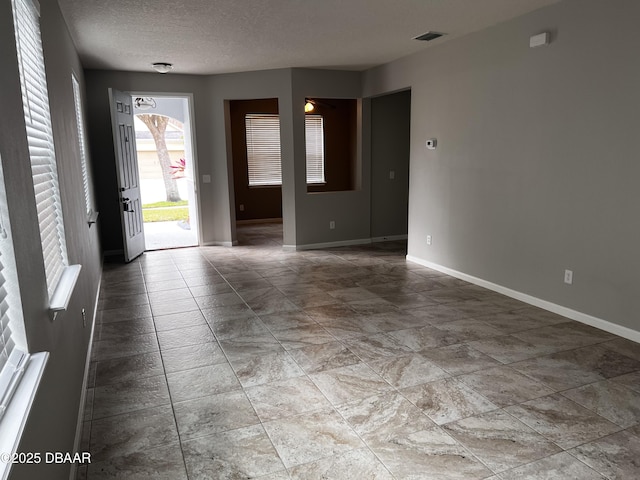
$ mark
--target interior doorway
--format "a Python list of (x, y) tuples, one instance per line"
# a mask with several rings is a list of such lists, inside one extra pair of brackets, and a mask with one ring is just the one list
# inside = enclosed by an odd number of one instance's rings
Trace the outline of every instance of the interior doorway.
[(411, 90), (406, 90), (373, 98), (371, 102), (371, 236), (374, 241), (400, 240), (407, 239), (408, 230), (410, 149), (411, 111)]
[(233, 177), (235, 212), (237, 240), (240, 245), (271, 245), (281, 247), (283, 242), (282, 199), (282, 170), (281, 166), (279, 110), (277, 97), (272, 99), (229, 100), (229, 121), (227, 125), (231, 140), (231, 153), (233, 165)]
[(191, 105), (191, 96), (168, 96), (149, 94), (132, 95), (140, 187), (145, 243), (145, 250), (154, 250), (196, 246), (200, 244), (199, 237), (198, 199), (195, 179), (197, 175), (193, 144)]

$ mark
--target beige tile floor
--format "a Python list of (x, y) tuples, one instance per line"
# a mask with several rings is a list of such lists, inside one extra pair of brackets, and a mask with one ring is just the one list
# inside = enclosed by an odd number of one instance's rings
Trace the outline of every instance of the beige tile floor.
[(94, 462), (77, 476), (83, 479), (306, 479), (633, 479), (640, 474), (640, 345), (405, 261), (403, 242), (287, 254), (281, 250), (281, 225), (259, 225), (239, 229), (242, 246), (181, 249), (148, 253), (130, 265), (105, 265), (86, 409), (83, 448), (92, 452)]

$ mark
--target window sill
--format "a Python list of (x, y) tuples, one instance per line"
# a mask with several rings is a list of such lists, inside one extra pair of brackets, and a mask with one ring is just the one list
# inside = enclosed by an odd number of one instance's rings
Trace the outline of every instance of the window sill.
[(68, 306), (70, 299), (78, 279), (81, 268), (81, 265), (71, 265), (66, 267), (61, 277), (50, 301), (50, 305), (49, 309), (54, 315), (54, 320), (57, 312), (66, 310)]
[(0, 460), (0, 479), (7, 480), (12, 464), (7, 462), (4, 456), (16, 453), (22, 433), (45, 368), (49, 355), (48, 351), (31, 355), (22, 378), (0, 423), (0, 452), (3, 456)]

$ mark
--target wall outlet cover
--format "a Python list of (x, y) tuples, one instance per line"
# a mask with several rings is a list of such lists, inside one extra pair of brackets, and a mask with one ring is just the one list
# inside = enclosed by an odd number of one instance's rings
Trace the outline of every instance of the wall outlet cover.
[(574, 271), (566, 269), (564, 275), (564, 283), (571, 285), (573, 281), (573, 272)]

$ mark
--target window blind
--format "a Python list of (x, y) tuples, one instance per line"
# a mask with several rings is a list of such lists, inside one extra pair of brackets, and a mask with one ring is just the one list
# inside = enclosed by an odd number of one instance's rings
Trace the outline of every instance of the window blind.
[(325, 183), (324, 141), (323, 120), (322, 115), (312, 115), (306, 114), (305, 119), (306, 161), (306, 178), (308, 184), (321, 183)]
[[(5, 268), (2, 262), (6, 256), (0, 251), (0, 326), (1, 330), (0, 341), (0, 420), (4, 414), (23, 374), (26, 366), (29, 355), (25, 352), (16, 346), (14, 332), (12, 332), (12, 325), (8, 300), (8, 294), (6, 286)], [(6, 243), (6, 238), (1, 240)]]
[(7, 204), (2, 170), (0, 162), (0, 420), (4, 414), (22, 376), (29, 356), (26, 352), (24, 338), (24, 329), (14, 260), (9, 228)]
[(75, 109), (77, 124), (78, 137), (83, 184), (84, 197), (87, 214), (89, 217), (92, 212), (91, 200), (88, 174), (85, 133), (84, 120), (82, 109), (82, 104), (80, 86), (78, 81), (72, 73), (72, 79), (74, 99)]
[[(279, 115), (275, 114), (246, 114), (245, 119), (249, 186), (282, 185)], [(324, 133), (322, 115), (305, 115), (306, 167), (306, 178), (308, 184), (325, 182)]]
[(280, 123), (278, 114), (246, 114), (245, 119), (249, 186), (282, 185), (280, 138)]
[(51, 298), (67, 262), (62, 212), (53, 139), (43, 53), (39, 23), (39, 7), (34, 0), (13, 0), (13, 11), (23, 103), (38, 217), (48, 291)]

